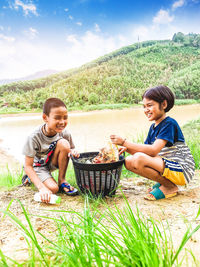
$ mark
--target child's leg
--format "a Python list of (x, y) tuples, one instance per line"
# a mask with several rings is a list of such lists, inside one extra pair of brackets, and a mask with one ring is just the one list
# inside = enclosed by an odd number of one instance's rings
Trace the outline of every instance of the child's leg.
[(46, 166), (42, 166), (44, 167), (34, 167), (34, 169), (37, 175), (41, 181), (45, 186), (49, 190), (54, 194), (58, 192), (59, 188), (57, 183), (55, 179), (53, 178), (51, 173), (48, 167)]
[[(68, 165), (69, 159), (68, 155), (70, 152), (70, 146), (69, 142), (65, 139), (60, 139), (57, 143), (55, 150), (52, 157), (51, 162), (54, 166), (58, 167), (59, 171), (58, 179), (58, 183), (61, 184), (64, 182), (66, 182), (65, 179), (66, 172)], [(66, 192), (70, 190), (65, 188), (64, 189)], [(73, 191), (73, 187), (70, 188), (71, 191), (72, 189)]]
[(156, 157), (152, 157), (143, 153), (138, 152), (133, 155), (134, 156), (129, 156), (126, 158), (125, 165), (127, 169), (137, 174), (147, 178), (154, 181), (159, 182), (161, 185), (160, 189), (165, 195), (177, 192), (178, 190), (177, 186), (169, 180), (162, 176), (161, 173), (163, 173), (165, 165), (161, 157), (157, 156)]
[(59, 190), (58, 184), (57, 183), (54, 179), (53, 177), (47, 179), (42, 183), (54, 194), (56, 194)]

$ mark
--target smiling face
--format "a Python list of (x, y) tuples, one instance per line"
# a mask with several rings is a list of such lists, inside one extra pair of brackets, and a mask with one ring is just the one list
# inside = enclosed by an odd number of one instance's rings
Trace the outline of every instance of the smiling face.
[(157, 102), (153, 100), (147, 98), (143, 98), (143, 102), (144, 112), (147, 117), (149, 121), (155, 121), (155, 123), (156, 125), (160, 123), (166, 116), (166, 114), (164, 110), (167, 106), (167, 101), (165, 100), (160, 104)]
[(49, 115), (47, 115), (43, 113), (43, 120), (44, 120), (46, 124), (45, 131), (46, 129), (46, 134), (48, 134), (48, 136), (52, 136), (58, 133), (60, 133), (64, 130), (68, 123), (68, 115), (67, 110), (65, 107), (61, 106), (60, 107), (52, 108), (50, 111)]

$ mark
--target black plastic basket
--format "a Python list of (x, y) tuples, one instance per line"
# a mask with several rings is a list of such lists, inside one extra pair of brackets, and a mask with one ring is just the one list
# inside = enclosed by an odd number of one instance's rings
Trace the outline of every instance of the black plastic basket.
[(88, 158), (95, 157), (99, 152), (87, 152), (85, 153), (81, 153), (79, 158), (74, 158), (72, 155), (72, 160), (74, 168), (77, 184), (81, 192), (91, 194), (96, 197), (100, 195), (103, 197), (107, 195), (111, 196), (114, 195), (120, 180), (121, 171), (125, 160), (121, 154), (119, 161), (108, 163), (91, 164), (79, 162), (81, 158)]

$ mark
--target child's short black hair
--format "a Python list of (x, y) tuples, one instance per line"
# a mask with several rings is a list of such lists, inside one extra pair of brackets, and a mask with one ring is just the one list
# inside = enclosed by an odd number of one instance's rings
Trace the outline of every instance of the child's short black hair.
[(173, 93), (168, 87), (163, 85), (159, 85), (159, 86), (154, 87), (146, 90), (143, 95), (142, 98), (143, 99), (145, 98), (153, 100), (159, 103), (160, 105), (165, 99), (167, 102), (167, 106), (165, 110), (165, 112), (167, 112), (174, 106), (174, 102), (175, 98)]
[(48, 98), (45, 102), (43, 106), (43, 113), (47, 115), (48, 117), (52, 108), (63, 107), (67, 108), (64, 102), (58, 98)]

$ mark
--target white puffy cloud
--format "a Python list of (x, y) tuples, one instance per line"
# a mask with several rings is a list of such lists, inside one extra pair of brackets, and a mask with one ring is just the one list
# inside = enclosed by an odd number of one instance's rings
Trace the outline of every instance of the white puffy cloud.
[(38, 33), (38, 31), (34, 28), (30, 27), (29, 29), (24, 31), (24, 34), (30, 39), (35, 39), (37, 37)]
[(81, 35), (67, 35), (65, 46), (61, 49), (57, 49), (57, 47), (53, 47), (49, 42), (43, 43), (36, 42), (33, 40), (23, 39), (17, 40), (13, 43), (5, 40), (0, 41), (0, 79), (23, 77), (41, 70), (50, 69), (54, 69), (60, 71), (79, 66), (115, 50), (126, 44), (127, 39), (120, 35), (107, 37), (90, 31), (88, 31)]
[(76, 23), (78, 26), (82, 26), (82, 22), (78, 22)]
[(21, 7), (25, 16), (26, 16), (30, 13), (34, 14), (34, 15), (38, 16), (36, 5), (33, 4), (32, 1), (28, 1), (30, 2), (26, 4), (22, 1), (20, 0), (15, 0), (14, 4), (12, 5), (10, 5), (10, 7), (16, 9), (14, 10), (19, 10), (19, 7)]
[(170, 16), (169, 12), (165, 10), (162, 9), (160, 10), (159, 11), (153, 19), (153, 22), (157, 24), (167, 24), (173, 21), (174, 20), (174, 16)]
[(64, 11), (68, 12), (70, 10), (67, 8), (65, 8)]
[[(11, 36), (0, 34), (0, 79), (5, 78), (13, 78), (25, 76), (44, 69), (66, 70), (70, 68), (77, 67), (81, 65), (122, 47), (138, 41), (167, 39), (171, 39), (174, 33), (179, 31), (184, 33), (193, 32), (199, 33), (199, 23), (195, 23), (184, 17), (179, 20), (170, 14), (170, 11), (168, 11), (161, 9), (154, 17), (150, 23), (141, 25), (131, 24), (128, 25), (120, 31), (120, 27), (117, 28), (119, 34), (104, 34), (99, 25), (95, 23), (92, 30), (80, 34), (71, 34), (66, 36), (66, 43), (60, 41), (59, 48), (62, 42), (62, 48), (58, 49), (54, 42), (37, 39), (37, 43), (34, 38), (39, 34), (35, 28), (29, 28), (28, 32), (30, 39), (18, 40)], [(197, 18), (195, 22), (199, 22)], [(82, 26), (81, 25), (76, 22), (77, 25)]]
[(175, 1), (172, 6), (172, 10), (174, 10), (178, 8), (183, 6), (185, 2), (184, 0), (177, 0), (179, 1)]
[(100, 27), (96, 22), (95, 24), (95, 32), (100, 32), (101, 31)]
[(1, 40), (8, 42), (14, 42), (15, 41), (15, 37), (11, 36), (3, 35), (5, 34), (0, 34), (0, 41), (3, 41)]
[(0, 75), (0, 79), (8, 78), (12, 79), (29, 75), (41, 70), (50, 69), (67, 69), (65, 62), (67, 58), (63, 55), (63, 51), (50, 47), (48, 43), (44, 44), (45, 43), (35, 43), (31, 40), (24, 40), (20, 39), (22, 40), (17, 40), (13, 43), (0, 42), (0, 68), (1, 70)]
[(132, 36), (136, 36), (134, 37), (138, 39), (136, 40), (140, 39), (138, 40), (142, 39), (141, 40), (147, 39), (146, 38), (149, 34), (149, 29), (148, 27), (143, 25), (140, 25), (136, 27), (132, 30)]

